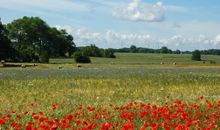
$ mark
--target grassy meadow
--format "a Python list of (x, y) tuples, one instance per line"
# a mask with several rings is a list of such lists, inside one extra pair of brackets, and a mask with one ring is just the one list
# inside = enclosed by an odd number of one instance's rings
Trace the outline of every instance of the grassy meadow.
[[(83, 64), (81, 68), (77, 68), (73, 59), (51, 59), (49, 64), (39, 64), (35, 67), (19, 68), (21, 67), (12, 67), (0, 68), (0, 120), (1, 118), (1, 112), (9, 112), (15, 110), (18, 112), (39, 112), (43, 111), (48, 117), (51, 113), (51, 106), (57, 103), (61, 103), (65, 108), (54, 112), (57, 118), (61, 119), (68, 111), (81, 105), (85, 106), (98, 107), (101, 105), (107, 106), (110, 104), (114, 104), (114, 106), (122, 106), (134, 102), (142, 102), (147, 104), (149, 103), (161, 106), (167, 101), (167, 96), (169, 96), (169, 101), (174, 102), (177, 100), (193, 103), (198, 102), (198, 98), (202, 96), (206, 99), (213, 103), (220, 99), (220, 56), (202, 56), (203, 61), (193, 61), (190, 59), (190, 55), (158, 54), (136, 54), (118, 53), (116, 59), (100, 58), (92, 58), (92, 64)], [(23, 123), (34, 120), (30, 118), (19, 120), (15, 118), (12, 118), (16, 121)], [(2, 126), (0, 124), (0, 128), (10, 128), (10, 125)], [(211, 60), (216, 62), (216, 64), (210, 64)], [(137, 124), (137, 128), (139, 128), (141, 124)], [(107, 110), (112, 111), (109, 107)]]

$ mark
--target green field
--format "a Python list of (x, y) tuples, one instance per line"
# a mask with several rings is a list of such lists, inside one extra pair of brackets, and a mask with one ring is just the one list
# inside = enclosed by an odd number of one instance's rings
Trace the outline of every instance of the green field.
[[(98, 58), (92, 58), (92, 64), (83, 64), (81, 68), (77, 68), (73, 59), (51, 59), (50, 62), (54, 64), (39, 64), (35, 67), (19, 68), (21, 67), (10, 67), (0, 68), (0, 111), (16, 109), (18, 111), (43, 111), (49, 113), (50, 109), (48, 106), (56, 102), (64, 102), (71, 104), (70, 107), (76, 106), (82, 104), (96, 106), (99, 104), (107, 104), (111, 103), (117, 105), (122, 105), (134, 101), (159, 104), (164, 101), (166, 96), (170, 96), (172, 101), (178, 99), (190, 102), (194, 102), (201, 96), (203, 96), (211, 101), (220, 100), (220, 56), (203, 56), (205, 63), (202, 61), (197, 62), (190, 59), (190, 55), (179, 55), (141, 54), (127, 54), (119, 53), (116, 59)], [(38, 105), (36, 108), (32, 109), (26, 106), (33, 103)], [(210, 60), (216, 61), (216, 64), (210, 64)], [(62, 112), (57, 114), (62, 116)], [(63, 68), (58, 69), (61, 65)], [(178, 64), (173, 65), (174, 62)], [(164, 62), (164, 64), (159, 63)]]
[[(203, 55), (202, 57), (202, 61), (192, 61), (191, 59), (191, 55), (189, 54), (180, 55), (172, 54), (151, 54), (133, 53), (116, 53), (117, 58), (116, 59), (106, 58), (96, 58), (92, 57), (92, 63), (95, 64), (110, 64), (112, 63), (126, 65), (151, 65), (151, 64), (155, 65), (162, 63), (160, 62), (164, 62), (166, 64), (173, 64), (174, 62), (180, 64), (210, 64), (210, 61), (214, 61), (217, 63), (215, 64), (220, 64), (220, 56), (208, 55)], [(52, 59), (51, 58), (50, 63), (58, 64), (69, 63), (75, 63), (73, 59), (71, 58), (67, 58), (65, 59)]]
[[(202, 56), (207, 62), (199, 61), (198, 62), (190, 60), (190, 55), (140, 54), (134, 54), (118, 53), (116, 59), (100, 58), (92, 58), (92, 64), (86, 64), (82, 65), (82, 68), (77, 68), (73, 59), (51, 59), (51, 63), (57, 63), (55, 64), (40, 64), (36, 67), (31, 67), (23, 68), (17, 67), (1, 68), (0, 73), (1, 103), (7, 101), (7, 104), (0, 107), (2, 109), (9, 106), (13, 107), (16, 105), (21, 107), (24, 104), (33, 102), (40, 103), (44, 106), (42, 99), (45, 103), (59, 100), (67, 100), (71, 99), (72, 103), (76, 104), (83, 103), (87, 103), (92, 101), (99, 102), (114, 102), (121, 103), (136, 100), (153, 100), (157, 94), (159, 99), (167, 95), (173, 95), (173, 98), (179, 97), (183, 98), (192, 99), (196, 96), (204, 95), (211, 99), (219, 97), (220, 89), (220, 74), (219, 76), (220, 68), (218, 64), (220, 61), (220, 56)], [(208, 60), (215, 60), (217, 64), (209, 64)], [(22, 103), (18, 103), (16, 99), (20, 99)], [(173, 62), (178, 63), (173, 66)], [(96, 101), (98, 96), (100, 100)], [(164, 63), (161, 66), (161, 61)], [(62, 67), (61, 70), (57, 68)]]

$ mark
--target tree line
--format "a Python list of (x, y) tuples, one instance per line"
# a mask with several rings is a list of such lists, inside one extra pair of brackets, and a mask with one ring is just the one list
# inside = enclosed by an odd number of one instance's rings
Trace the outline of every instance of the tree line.
[(74, 57), (80, 55), (84, 58), (87, 57), (87, 60), (91, 56), (97, 57), (101, 57), (116, 58), (112, 49), (101, 49), (97, 47), (93, 44), (89, 46), (77, 48), (75, 43), (73, 42), (74, 38), (64, 30), (58, 30), (57, 28), (51, 27), (44, 21), (38, 17), (29, 17), (23, 16), (25, 17), (17, 19), (6, 25), (3, 25), (0, 20), (0, 60), (4, 60), (21, 62), (39, 62), (44, 63), (49, 62), (49, 58), (62, 57), (71, 57), (75, 53)]
[(91, 46), (79, 47), (78, 47), (76, 52), (74, 53), (74, 57), (76, 61), (76, 62), (81, 63), (90, 63), (91, 61), (89, 57), (101, 57), (112, 58), (116, 58), (115, 53), (114, 55), (114, 50), (110, 48), (109, 49), (105, 49), (99, 48), (94, 44), (89, 45)]
[(220, 49), (210, 49), (206, 50), (201, 50), (201, 52), (200, 50), (201, 54), (206, 55), (220, 55)]
[(159, 49), (155, 49), (140, 47), (136, 47), (135, 45), (131, 45), (130, 48), (124, 48), (114, 49), (115, 52), (128, 53), (156, 53), (171, 54), (181, 54), (181, 51), (177, 49), (178, 50), (173, 51), (165, 46), (164, 46)]
[[(180, 51), (179, 49), (175, 50), (172, 50), (168, 48), (165, 46), (164, 46), (159, 49), (146, 48), (142, 47), (137, 47), (134, 45), (132, 45), (128, 48), (124, 48), (114, 49), (113, 48), (114, 52), (127, 53), (155, 53), (170, 54), (191, 54), (194, 52), (192, 51)], [(220, 49), (209, 49), (207, 50), (199, 50), (202, 55), (220, 55)]]

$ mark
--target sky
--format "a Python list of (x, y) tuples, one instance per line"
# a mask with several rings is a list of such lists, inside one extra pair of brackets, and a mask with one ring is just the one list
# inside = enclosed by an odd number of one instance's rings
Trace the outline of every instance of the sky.
[(43, 19), (51, 26), (60, 29), (66, 29), (68, 33), (72, 34), (75, 42), (77, 46), (83, 46), (92, 44), (96, 44), (98, 47), (107, 48), (115, 48), (130, 47), (132, 44), (138, 47), (157, 48), (164, 46), (173, 49), (187, 50), (220, 48), (220, 0), (142, 0), (0, 0), (0, 15), (2, 22), (6, 24), (24, 16), (37, 16)]

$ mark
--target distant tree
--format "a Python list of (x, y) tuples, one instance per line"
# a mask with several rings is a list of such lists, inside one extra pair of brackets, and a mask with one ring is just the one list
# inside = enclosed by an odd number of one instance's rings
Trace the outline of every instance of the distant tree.
[(160, 53), (166, 54), (169, 53), (169, 49), (167, 47), (163, 46), (162, 48), (161, 46)]
[(83, 55), (83, 53), (79, 51), (78, 51), (76, 52), (75, 52), (73, 56), (75, 60), (76, 63), (91, 63), (90, 57), (89, 56)]
[(192, 52), (190, 51), (183, 51), (180, 53), (185, 54), (192, 54)]
[(122, 48), (118, 49), (114, 49), (115, 52), (128, 53), (130, 52), (130, 48)]
[(113, 49), (105, 49), (104, 52), (104, 57), (111, 58), (116, 58), (116, 55), (115, 57)]
[(220, 55), (220, 49), (210, 49), (208, 50), (203, 50), (202, 49), (201, 54), (208, 55)]
[(181, 54), (181, 51), (177, 49), (177, 50), (172, 53), (176, 54)]
[(84, 55), (94, 57), (102, 57), (102, 53), (100, 49), (94, 44), (90, 44), (92, 45), (81, 48), (81, 50), (83, 54)]
[(153, 49), (149, 48), (137, 47), (133, 45), (129, 48), (124, 48), (114, 49), (114, 52), (129, 53), (129, 52), (134, 53), (167, 53), (171, 54), (174, 53), (172, 50), (167, 48), (168, 47), (163, 47), (160, 49)]
[(174, 52), (170, 49), (168, 49), (168, 53), (171, 54)]
[(131, 45), (130, 48), (130, 52), (135, 53), (138, 51), (136, 46), (135, 45)]
[(201, 61), (201, 54), (199, 50), (196, 50), (192, 52), (192, 60)]

